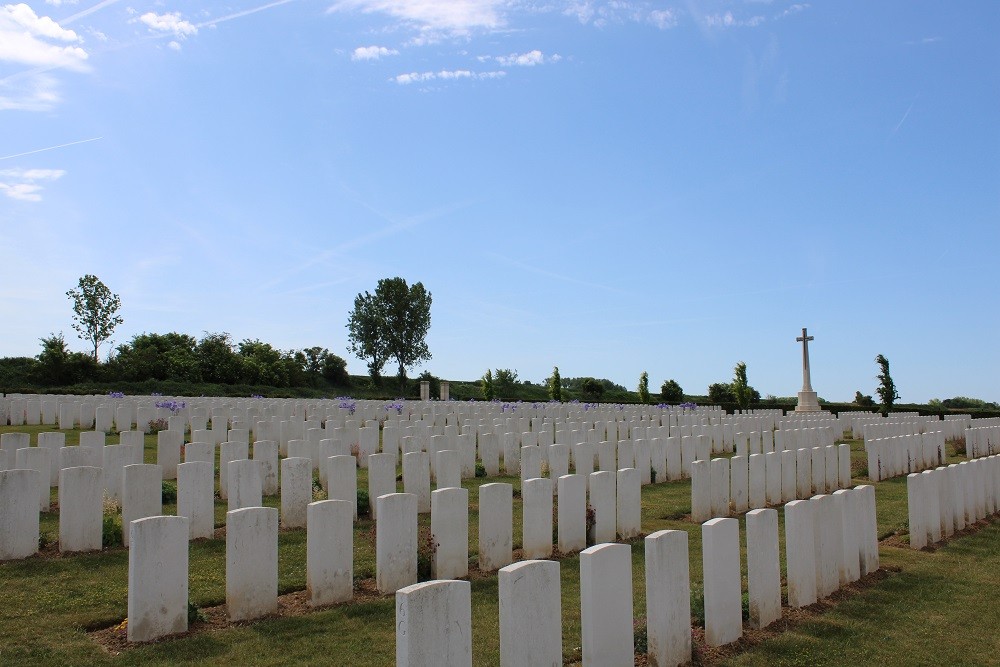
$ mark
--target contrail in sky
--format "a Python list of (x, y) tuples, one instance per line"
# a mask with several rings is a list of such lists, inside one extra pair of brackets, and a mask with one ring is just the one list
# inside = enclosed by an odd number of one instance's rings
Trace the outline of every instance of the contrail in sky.
[(245, 16), (278, 6), (292, 2), (292, 0), (276, 0), (276, 1), (254, 8), (248, 9), (221, 17), (205, 21), (195, 25), (196, 29), (217, 24)]
[(118, 2), (121, 0), (104, 0), (91, 7), (80, 11), (63, 20), (61, 23), (66, 24), (73, 22), (108, 6)]
[(95, 141), (104, 138), (102, 137), (96, 137), (92, 138), (76, 141), (54, 146), (24, 152), (0, 157), (0, 160), (10, 159), (34, 154), (84, 143)]
[(906, 120), (909, 114), (912, 110), (915, 103), (911, 103), (901, 119), (894, 128), (890, 134), (895, 134), (902, 126)]

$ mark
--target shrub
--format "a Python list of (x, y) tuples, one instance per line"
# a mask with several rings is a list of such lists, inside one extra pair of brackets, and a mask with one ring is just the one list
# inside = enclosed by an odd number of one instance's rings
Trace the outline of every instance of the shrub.
[(695, 626), (704, 628), (705, 622), (704, 594), (702, 588), (692, 585), (691, 590), (691, 597), (690, 602), (692, 621)]
[(483, 464), (477, 461), (475, 468), (475, 477), (479, 478), (483, 478), (487, 476), (486, 474), (486, 470)]
[(197, 622), (206, 620), (201, 611), (196, 605), (189, 601), (188, 600), (187, 610), (188, 624), (192, 625)]
[(117, 514), (105, 514), (103, 518), (102, 533), (102, 547), (106, 549), (122, 546), (123, 542), (121, 519)]
[(167, 481), (163, 481), (161, 486), (162, 500), (162, 504), (166, 505), (169, 504), (175, 504), (177, 500), (177, 488), (175, 484)]
[(364, 516), (370, 516), (370, 497), (368, 491), (364, 489), (357, 489), (357, 512), (359, 517)]

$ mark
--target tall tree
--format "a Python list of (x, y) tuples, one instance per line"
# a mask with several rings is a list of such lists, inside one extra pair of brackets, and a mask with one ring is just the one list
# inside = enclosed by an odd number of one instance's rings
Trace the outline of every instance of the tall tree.
[(897, 391), (893, 380), (890, 375), (889, 362), (885, 356), (879, 354), (875, 359), (880, 369), (880, 373), (876, 376), (879, 381), (879, 386), (876, 391), (880, 398), (884, 413), (890, 411), (896, 400), (900, 397)]
[(749, 405), (753, 396), (753, 389), (748, 385), (746, 366), (745, 362), (740, 361), (734, 368), (734, 379), (732, 383), (732, 392), (736, 402), (741, 410), (746, 409)]
[(77, 288), (69, 290), (66, 294), (73, 302), (73, 326), (81, 339), (93, 344), (93, 358), (97, 362), (99, 348), (102, 343), (109, 340), (115, 328), (124, 321), (117, 313), (121, 307), (120, 297), (115, 294), (96, 276), (88, 274), (79, 279)]
[(421, 361), (429, 360), (431, 355), (426, 342), (426, 336), (430, 326), (430, 310), (432, 296), (419, 281), (409, 287), (403, 278), (380, 279), (373, 295), (367, 292), (357, 295), (347, 326), (350, 351), (368, 363), (370, 375), (377, 382), (384, 364), (390, 359), (395, 359), (398, 368), (397, 375), (401, 391), (406, 389), (406, 369)]
[(482, 387), (483, 399), (486, 401), (492, 401), (495, 396), (494, 380), (492, 370), (488, 368), (481, 381)]
[(558, 367), (554, 366), (552, 375), (548, 380), (548, 393), (551, 399), (557, 401), (561, 401), (561, 393), (562, 383)]
[(648, 404), (650, 401), (648, 372), (643, 371), (640, 377), (639, 384), (637, 390), (639, 402), (643, 404)]

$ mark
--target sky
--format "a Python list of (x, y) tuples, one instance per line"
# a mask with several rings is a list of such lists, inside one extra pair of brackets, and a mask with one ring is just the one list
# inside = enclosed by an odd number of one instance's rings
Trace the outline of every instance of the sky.
[(275, 0), (270, 2), (41, 0), (0, 5), (0, 356), (35, 356), (42, 336), (63, 331), (73, 350), (88, 350), (72, 329), (69, 291), (84, 274), (95, 274), (121, 298), (124, 322), (112, 337), (117, 345), (142, 332), (225, 333), (291, 350), (318, 345), (346, 358), (350, 373), (365, 374), (366, 365), (348, 353), (346, 324), (355, 296), (396, 275), (431, 291), (430, 361), (411, 370), (454, 380), (475, 380), (489, 368), (516, 369), (519, 378), (541, 383), (557, 365), (563, 377), (605, 377), (634, 390), (644, 370), (654, 392), (670, 377), (692, 395), (732, 378), (736, 362), (746, 361), (750, 383), (763, 395), (792, 396), (801, 388), (801, 328), (809, 329), (813, 387), (828, 401), (851, 401), (856, 390), (875, 395), (878, 353), (886, 356), (903, 403), (962, 395), (999, 401), (1000, 97), (1000, 2), (715, 0), (667, 2), (632, 0)]

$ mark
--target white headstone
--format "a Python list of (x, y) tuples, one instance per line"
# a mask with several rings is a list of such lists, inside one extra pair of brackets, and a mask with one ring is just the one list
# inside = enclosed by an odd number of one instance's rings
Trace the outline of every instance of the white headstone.
[(738, 640), (742, 635), (742, 623), (739, 522), (731, 518), (716, 518), (702, 524), (705, 631), (705, 640), (709, 646), (718, 647)]
[(381, 496), (377, 499), (376, 508), (376, 587), (381, 594), (392, 593), (417, 582), (417, 498), (411, 493), (394, 493)]
[(512, 519), (512, 485), (504, 483), (492, 483), (479, 486), (479, 569), (485, 572), (496, 570), (510, 563), (512, 559), (513, 528)]
[(431, 561), (432, 577), (436, 579), (455, 579), (468, 576), (468, 515), (469, 509), (468, 490), (460, 487), (449, 487), (433, 491), (431, 503), (431, 531), (434, 548)]
[(123, 540), (125, 546), (129, 547), (129, 526), (132, 521), (143, 518), (162, 515), (162, 472), (160, 466), (151, 464), (132, 464), (123, 467), (121, 510), (122, 514)]
[(500, 641), (500, 667), (559, 667), (563, 664), (562, 649), (562, 630), (560, 566), (558, 562), (541, 560), (525, 560), (500, 569), (498, 573)]
[(641, 533), (641, 480), (638, 469), (633, 468), (617, 470), (616, 486), (617, 506), (617, 532), (622, 539), (627, 540), (637, 536)]
[(281, 526), (285, 528), (294, 528), (305, 527), (307, 522), (307, 506), (312, 500), (312, 464), (311, 459), (300, 457), (290, 457), (281, 460), (280, 501)]
[(551, 556), (553, 548), (552, 531), (553, 503), (552, 482), (551, 478), (535, 478), (522, 482), (522, 526), (523, 557), (527, 559), (547, 558)]
[(38, 497), (41, 489), (48, 491), (47, 478), (43, 484), (42, 473), (34, 469), (13, 469), (0, 471), (0, 550), (0, 561), (25, 558), (37, 552), (39, 544), (39, 506)]
[(763, 628), (781, 618), (781, 579), (778, 537), (778, 515), (775, 509), (755, 509), (746, 514), (747, 559), (749, 611), (749, 624), (755, 628)]
[(427, 667), (434, 665), (453, 667), (472, 667), (471, 584), (467, 581), (455, 581), (445, 580), (427, 582), (411, 585), (396, 591), (396, 667)]
[(179, 464), (177, 468), (177, 515), (188, 518), (189, 524), (189, 539), (211, 538), (214, 533), (214, 477), (212, 464), (204, 461), (193, 461)]
[(586, 548), (586, 522), (587, 480), (581, 475), (567, 475), (559, 476), (557, 481), (558, 491), (558, 547), (560, 552), (566, 555)]
[(230, 621), (249, 620), (277, 612), (278, 570), (278, 509), (266, 507), (247, 507), (226, 512), (226, 600), (227, 616)]
[(339, 500), (327, 500), (310, 503), (307, 507), (307, 558), (306, 587), (309, 604), (314, 607), (344, 602), (353, 599), (353, 515), (355, 503)]
[(580, 583), (581, 625), (583, 664), (611, 667), (629, 667), (634, 664), (634, 647), (631, 546), (622, 544), (601, 544), (586, 549), (580, 553)]
[(128, 561), (128, 608), (127, 639), (131, 642), (151, 641), (167, 635), (185, 632), (188, 628), (188, 521), (185, 517), (155, 516), (136, 520), (130, 524), (128, 542), (131, 546)]
[(101, 467), (67, 467), (60, 471), (59, 496), (60, 502), (59, 531), (59, 550), (65, 553), (71, 552), (100, 550), (102, 546), (103, 512), (103, 471)]
[(690, 662), (692, 658), (688, 534), (681, 530), (662, 530), (645, 537), (645, 563), (647, 640), (649, 664), (658, 667), (676, 666)]

